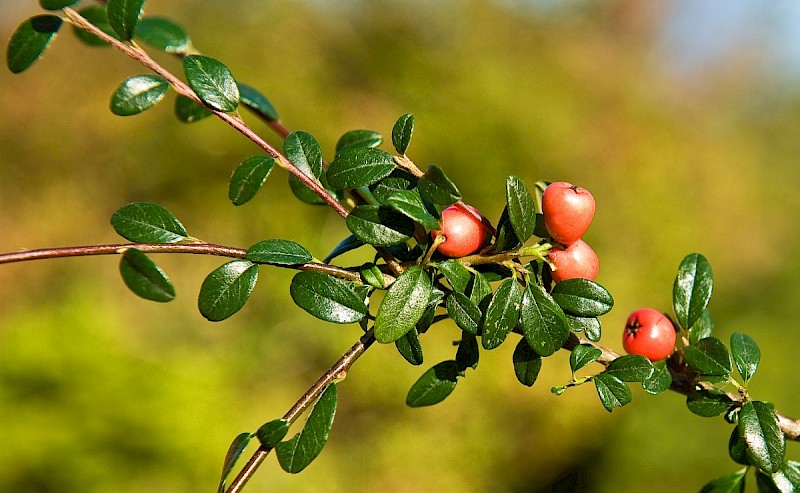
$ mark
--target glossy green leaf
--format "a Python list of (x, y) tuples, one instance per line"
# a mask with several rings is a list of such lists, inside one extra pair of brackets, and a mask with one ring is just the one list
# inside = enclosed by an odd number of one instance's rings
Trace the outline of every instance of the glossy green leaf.
[(652, 374), (653, 370), (653, 365), (648, 359), (640, 355), (623, 355), (613, 360), (606, 368), (605, 373), (612, 375), (625, 382), (642, 382)]
[[(117, 34), (109, 23), (107, 14), (106, 7), (101, 5), (91, 5), (79, 10), (78, 14), (85, 18), (89, 22), (105, 33), (112, 37), (119, 39)], [(73, 32), (80, 41), (90, 46), (99, 47), (104, 47), (109, 46), (106, 42), (97, 36), (73, 25)]]
[(370, 186), (370, 191), (378, 202), (382, 204), (387, 204), (389, 197), (398, 191), (409, 190), (415, 188), (416, 181), (411, 175), (404, 171), (399, 169), (395, 169), (386, 177)]
[(455, 359), (458, 371), (463, 373), (468, 368), (476, 369), (479, 361), (479, 345), (477, 341), (477, 337), (471, 334), (466, 333), (462, 333), (462, 338), (458, 346)]
[(188, 239), (188, 234), (181, 223), (167, 210), (161, 206), (153, 203), (139, 202), (126, 205), (114, 212), (111, 218), (111, 225), (119, 235), (133, 242), (142, 243), (174, 243)]
[(494, 246), (495, 251), (500, 252), (515, 250), (522, 245), (522, 243), (517, 236), (510, 220), (508, 205), (506, 205), (503, 210), (496, 229), (496, 238)]
[(710, 310), (706, 308), (701, 315), (689, 329), (688, 333), (690, 344), (694, 344), (701, 339), (712, 336), (714, 325)]
[(201, 100), (211, 107), (219, 111), (226, 112), (234, 111), (238, 106), (240, 95), (238, 86), (229, 69), (221, 62), (211, 57), (200, 55), (188, 55), (183, 60), (183, 68), (188, 84)]
[(732, 333), (730, 341), (731, 353), (738, 370), (745, 382), (749, 381), (755, 373), (759, 365), (761, 357), (761, 352), (755, 341), (748, 335), (741, 333)]
[(472, 279), (473, 274), (461, 262), (456, 259), (448, 259), (436, 265), (437, 269), (445, 276), (445, 278), (455, 292), (466, 293)]
[(169, 88), (169, 83), (163, 78), (157, 75), (147, 74), (132, 77), (123, 82), (115, 91), (112, 96), (110, 103), (110, 109), (115, 115), (122, 116), (131, 116), (142, 112), (153, 106), (161, 100)]
[(671, 374), (665, 360), (664, 360), (653, 363), (653, 371), (650, 376), (643, 381), (643, 387), (645, 391), (653, 395), (661, 393), (669, 389), (672, 383), (672, 379)]
[(169, 19), (161, 17), (144, 17), (136, 24), (135, 31), (135, 36), (145, 43), (152, 47), (167, 53), (184, 54), (190, 49), (191, 45), (189, 36), (181, 26)]
[(404, 155), (408, 147), (413, 134), (414, 124), (414, 116), (410, 112), (401, 116), (394, 125), (392, 131), (392, 142), (395, 149), (400, 155)]
[(499, 286), (487, 308), (481, 339), (483, 348), (489, 350), (500, 346), (519, 320), (522, 301), (522, 293), (515, 279), (511, 278), (506, 280)]
[(466, 292), (472, 301), (476, 303), (481, 309), (488, 306), (489, 301), (491, 300), (492, 292), (491, 288), (485, 276), (478, 272), (474, 272)]
[(236, 436), (230, 445), (224, 460), (221, 478), (218, 488), (218, 493), (223, 493), (226, 488), (226, 481), (233, 469), (237, 461), (241, 456), (252, 438), (252, 434), (245, 432)]
[(747, 449), (747, 444), (739, 434), (738, 427), (734, 427), (729, 438), (728, 449), (730, 458), (739, 464), (747, 466), (751, 465), (746, 453)]
[(258, 276), (258, 265), (246, 260), (235, 260), (224, 264), (213, 271), (207, 276), (201, 286), (198, 301), (198, 306), (201, 313), (208, 320), (214, 322), (223, 320), (228, 318), (240, 310), (246, 303), (255, 286)]
[(289, 440), (276, 444), (275, 449), (279, 464), (285, 471), (293, 474), (301, 472), (319, 455), (327, 442), (333, 423), (337, 406), (338, 396), (335, 384), (331, 384), (325, 390), (313, 408), (302, 430)]
[(711, 417), (718, 416), (726, 412), (733, 405), (733, 401), (723, 392), (717, 389), (701, 389), (693, 391), (687, 395), (686, 402), (688, 409), (693, 413), (703, 417)]
[(131, 291), (142, 298), (158, 302), (168, 302), (175, 298), (175, 289), (166, 274), (144, 253), (137, 249), (132, 248), (124, 251), (121, 258), (119, 269), (124, 282)]
[(108, 22), (121, 39), (126, 41), (132, 39), (144, 7), (145, 0), (108, 0), (107, 5)]
[(66, 7), (76, 4), (80, 0), (39, 0), (39, 3), (42, 8), (46, 10), (60, 10)]
[(212, 112), (202, 105), (183, 95), (178, 95), (175, 100), (175, 114), (179, 121), (186, 123), (193, 123), (212, 115)]
[(470, 334), (476, 335), (481, 324), (482, 316), (480, 308), (471, 300), (465, 294), (454, 292), (448, 295), (446, 302), (446, 306), (448, 314), (458, 327)]
[(334, 248), (323, 260), (324, 263), (330, 263), (335, 258), (343, 254), (356, 249), (364, 245), (364, 242), (352, 235), (350, 235), (338, 243)]
[(381, 343), (388, 343), (393, 342), (401, 337), (414, 327), (428, 307), (433, 287), (428, 273), (418, 266), (411, 266), (398, 277), (389, 289), (377, 312), (374, 329), (376, 340)]
[(786, 461), (778, 471), (770, 475), (758, 470), (756, 473), (756, 479), (759, 493), (795, 493), (800, 491), (800, 463), (793, 461)]
[(415, 226), (413, 221), (407, 217), (386, 206), (362, 205), (355, 207), (344, 221), (354, 236), (365, 243), (378, 246), (398, 245), (410, 239), (414, 235)]
[(570, 314), (582, 317), (597, 317), (610, 311), (614, 303), (612, 296), (605, 288), (593, 281), (575, 278), (562, 281), (556, 284), (551, 293), (552, 297), (562, 309)]
[(515, 375), (519, 382), (529, 387), (535, 383), (542, 366), (542, 357), (530, 346), (525, 338), (521, 338), (513, 352), (512, 359)]
[(264, 424), (257, 430), (255, 434), (262, 446), (269, 448), (273, 448), (287, 435), (290, 425), (285, 419), (275, 419)]
[(515, 176), (508, 176), (506, 183), (506, 196), (509, 218), (516, 236), (523, 245), (533, 234), (536, 222), (536, 217), (535, 204), (532, 196), (522, 180)]
[(597, 360), (602, 355), (602, 351), (594, 346), (587, 344), (579, 344), (573, 348), (570, 354), (570, 367), (572, 372), (575, 373), (587, 365)]
[(602, 373), (595, 376), (593, 379), (597, 392), (602, 404), (607, 411), (611, 412), (614, 407), (621, 407), (631, 402), (632, 398), (632, 393), (626, 384), (621, 380), (612, 374)]
[(437, 218), (430, 214), (418, 192), (415, 190), (402, 190), (394, 193), (388, 198), (387, 203), (392, 208), (428, 229), (435, 229), (440, 227)]
[(567, 320), (571, 331), (576, 332), (583, 332), (595, 330), (594, 327), (600, 325), (599, 319), (592, 317), (579, 317), (572, 315), (567, 315)]
[(584, 334), (587, 339), (592, 342), (597, 342), (600, 340), (602, 333), (602, 328), (600, 323), (597, 318), (576, 318), (581, 321), (585, 321), (587, 322), (582, 324), (584, 330)]
[(456, 362), (452, 360), (448, 360), (440, 363), (427, 370), (412, 386), (409, 391), (406, 398), (406, 404), (410, 407), (420, 407), (434, 405), (442, 401), (451, 394), (457, 385), (458, 370)]
[(12, 73), (19, 73), (25, 70), (39, 59), (57, 33), (62, 24), (62, 20), (58, 17), (53, 15), (38, 15), (28, 19), (18, 27), (12, 35), (9, 41), (6, 54), (6, 60), (7, 66)]
[(252, 262), (268, 264), (283, 265), (301, 265), (312, 261), (314, 256), (303, 246), (293, 241), (280, 239), (267, 239), (259, 242), (251, 246), (247, 251), (246, 258)]
[(534, 283), (528, 283), (522, 298), (521, 315), (522, 328), (525, 338), (530, 346), (541, 356), (549, 356), (562, 347), (569, 336), (570, 330), (564, 313), (554, 299), (539, 286)]
[(362, 282), (377, 289), (383, 289), (387, 286), (387, 282), (381, 269), (379, 266), (371, 262), (367, 262), (360, 267), (359, 272)]
[(232, 203), (237, 206), (242, 205), (252, 199), (265, 182), (274, 166), (275, 160), (271, 156), (263, 155), (257, 155), (244, 160), (233, 172), (229, 183), (228, 196)]
[(690, 367), (702, 375), (721, 376), (726, 376), (732, 371), (732, 365), (730, 355), (724, 345), (719, 339), (713, 337), (710, 337), (699, 340), (696, 344), (684, 347), (684, 355)]
[(328, 182), (333, 188), (340, 190), (352, 189), (370, 185), (386, 177), (396, 168), (392, 156), (383, 150), (371, 148), (356, 148), (345, 151), (338, 155), (330, 165), (327, 172)]
[(686, 256), (680, 265), (673, 287), (673, 304), (678, 323), (684, 328), (690, 328), (702, 316), (711, 298), (713, 287), (713, 278), (710, 264), (703, 255), (695, 253)]
[(421, 344), (419, 338), (419, 334), (416, 328), (413, 328), (404, 335), (395, 341), (396, 347), (405, 360), (411, 364), (416, 366), (420, 365), (424, 362), (424, 358)]
[(383, 138), (380, 133), (370, 130), (353, 130), (347, 132), (340, 137), (335, 146), (335, 157), (345, 152), (357, 149), (376, 148), (383, 142)]
[(456, 185), (449, 179), (441, 168), (434, 164), (430, 164), (425, 173), (419, 180), (418, 184), (418, 188), (422, 198), (434, 204), (445, 206), (451, 205), (461, 199), (461, 195)]
[(296, 167), (306, 175), (315, 178), (319, 178), (323, 170), (323, 162), (321, 146), (316, 139), (309, 133), (302, 131), (296, 131), (288, 135), (284, 141), (284, 148), (286, 156)]
[(275, 121), (279, 120), (279, 116), (276, 110), (270, 101), (260, 92), (256, 89), (244, 83), (238, 83), (240, 95), (240, 102), (256, 114), (269, 121)]
[(745, 476), (747, 469), (746, 468), (731, 474), (714, 479), (705, 484), (700, 491), (702, 493), (744, 493), (745, 489)]
[(737, 428), (739, 435), (747, 445), (746, 455), (750, 463), (767, 473), (771, 474), (780, 470), (785, 456), (785, 437), (778, 425), (777, 418), (771, 406), (765, 402), (757, 401), (749, 401), (739, 409)]
[(301, 201), (308, 204), (315, 205), (326, 205), (326, 202), (313, 191), (309, 188), (293, 174), (289, 174), (288, 179), (289, 185), (293, 195)]
[(293, 277), (290, 287), (290, 294), (296, 305), (315, 317), (325, 321), (341, 324), (355, 323), (362, 319), (367, 313), (368, 309), (364, 302), (349, 285), (326, 274), (314, 271), (300, 271)]

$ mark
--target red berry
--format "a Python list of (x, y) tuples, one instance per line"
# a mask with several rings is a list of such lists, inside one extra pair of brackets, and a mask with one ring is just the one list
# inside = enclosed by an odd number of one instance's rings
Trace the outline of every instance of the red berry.
[(673, 352), (676, 340), (676, 332), (672, 323), (663, 313), (651, 308), (644, 308), (633, 312), (628, 318), (623, 335), (623, 347), (627, 353), (641, 355), (652, 361), (662, 360)]
[(568, 245), (580, 239), (589, 227), (595, 212), (595, 201), (591, 193), (585, 189), (566, 182), (554, 182), (547, 187), (542, 197), (542, 210), (546, 227), (551, 237), (558, 242)]
[[(442, 211), (442, 231), (446, 240), (438, 246), (437, 251), (448, 257), (457, 258), (475, 253), (486, 243), (488, 231), (481, 221), (461, 209), (457, 206), (453, 205)], [(438, 235), (440, 230), (432, 230), (434, 240)], [(479, 212), (475, 207), (467, 206), (473, 211), (480, 216)]]
[(592, 280), (596, 279), (599, 269), (599, 261), (598, 257), (591, 247), (582, 240), (578, 240), (565, 247), (557, 245), (552, 248), (548, 253), (549, 259), (555, 268), (551, 273), (553, 280), (557, 282), (573, 278), (582, 278)]

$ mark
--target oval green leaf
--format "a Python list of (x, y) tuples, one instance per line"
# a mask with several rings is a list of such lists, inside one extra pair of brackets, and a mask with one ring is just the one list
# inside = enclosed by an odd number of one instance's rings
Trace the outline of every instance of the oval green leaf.
[(296, 131), (288, 135), (284, 141), (284, 148), (287, 158), (301, 171), (307, 176), (315, 178), (319, 178), (323, 171), (323, 162), (321, 146), (314, 136), (305, 131)]
[(147, 74), (132, 77), (123, 82), (115, 91), (110, 102), (110, 109), (115, 115), (122, 116), (131, 116), (142, 112), (153, 106), (161, 100), (169, 88), (169, 83), (163, 78), (157, 75)]
[(62, 20), (58, 17), (53, 15), (38, 15), (28, 19), (18, 27), (12, 35), (7, 46), (6, 60), (7, 66), (12, 73), (19, 73), (25, 70), (39, 59), (57, 33), (62, 24)]
[(395, 149), (400, 155), (404, 155), (409, 145), (412, 136), (414, 125), (414, 118), (413, 114), (408, 113), (401, 116), (396, 122), (393, 127), (392, 134), (392, 142)]
[(415, 366), (421, 365), (424, 361), (422, 347), (419, 338), (419, 334), (416, 328), (412, 328), (411, 330), (395, 341), (396, 348), (406, 361)]
[(229, 69), (221, 62), (213, 58), (201, 55), (187, 55), (183, 61), (184, 73), (188, 83), (202, 101), (212, 108), (224, 112), (231, 112), (237, 108), (240, 96), (238, 86)]
[(212, 115), (213, 113), (204, 106), (185, 96), (181, 95), (177, 95), (175, 102), (175, 114), (179, 121), (183, 123), (193, 123)]
[(522, 293), (515, 279), (509, 278), (502, 282), (493, 296), (486, 311), (481, 338), (481, 342), (484, 349), (491, 350), (501, 345), (519, 320), (522, 301)]
[(276, 444), (275, 449), (279, 464), (285, 471), (294, 474), (301, 472), (319, 455), (327, 442), (336, 412), (338, 397), (336, 385), (331, 383), (325, 390), (313, 408), (302, 430), (288, 441)]
[(166, 274), (144, 253), (137, 249), (132, 248), (126, 250), (122, 255), (119, 268), (123, 280), (128, 288), (137, 295), (145, 299), (158, 302), (168, 302), (175, 298), (175, 289)]
[(396, 168), (391, 174), (370, 186), (370, 190), (376, 200), (383, 205), (387, 204), (389, 197), (397, 191), (410, 190), (416, 187), (416, 181), (411, 175), (404, 171)]
[(521, 319), (524, 336), (530, 346), (541, 356), (549, 356), (559, 350), (570, 335), (569, 325), (562, 310), (552, 297), (539, 286), (533, 283), (528, 283), (522, 298)]
[(377, 147), (383, 142), (383, 138), (380, 133), (370, 130), (355, 130), (344, 133), (339, 139), (336, 144), (335, 151), (335, 156), (339, 156), (341, 153), (357, 149), (373, 148)]
[(119, 235), (131, 241), (141, 243), (174, 243), (188, 239), (188, 234), (181, 223), (166, 209), (155, 203), (139, 202), (129, 204), (117, 210), (111, 217), (111, 225)]
[(535, 204), (532, 196), (522, 180), (515, 176), (508, 176), (506, 183), (506, 196), (509, 218), (517, 239), (524, 244), (533, 234), (536, 222), (536, 215)]
[(439, 222), (427, 209), (419, 193), (415, 190), (402, 190), (394, 193), (390, 196), (386, 202), (387, 205), (428, 229), (435, 229), (440, 227)]
[(355, 207), (345, 220), (346, 225), (356, 238), (367, 244), (378, 246), (384, 246), (397, 245), (405, 242), (413, 236), (415, 228), (414, 222), (406, 216), (395, 211), (391, 208), (386, 206), (362, 205)]
[(271, 156), (263, 155), (257, 155), (249, 158), (242, 162), (233, 172), (229, 184), (228, 196), (232, 203), (237, 206), (242, 205), (252, 199), (264, 183), (274, 167), (275, 161)]
[(224, 492), (226, 487), (226, 481), (233, 469), (236, 463), (248, 445), (253, 435), (246, 432), (236, 436), (230, 445), (225, 457), (223, 465), (221, 478), (218, 489), (218, 492)]
[(522, 244), (515, 232), (509, 216), (508, 204), (506, 205), (503, 210), (496, 229), (496, 238), (494, 246), (495, 251), (500, 252), (514, 250), (521, 246)]
[(597, 392), (602, 404), (607, 411), (611, 412), (616, 407), (621, 407), (631, 402), (632, 398), (632, 393), (626, 384), (618, 378), (610, 374), (602, 373), (595, 376), (593, 379)]
[(240, 94), (240, 102), (253, 112), (263, 118), (269, 121), (275, 121), (279, 120), (279, 116), (276, 110), (270, 101), (260, 92), (254, 88), (243, 83), (238, 83)]
[(386, 177), (396, 168), (392, 156), (383, 150), (371, 148), (357, 148), (343, 152), (337, 156), (328, 168), (327, 175), (329, 185), (338, 190), (352, 189), (373, 184)]
[(355, 323), (362, 319), (367, 313), (368, 309), (364, 302), (349, 285), (320, 272), (312, 271), (301, 271), (296, 274), (292, 280), (290, 287), (290, 294), (296, 305), (315, 317), (325, 321), (341, 324)]
[(180, 54), (185, 54), (190, 48), (191, 44), (189, 36), (181, 26), (169, 19), (161, 17), (144, 17), (136, 24), (135, 31), (135, 36), (141, 39), (145, 43), (152, 47), (167, 53)]
[(287, 435), (290, 424), (284, 419), (277, 419), (268, 422), (259, 427), (255, 434), (262, 446), (269, 448), (273, 448)]
[(750, 401), (743, 405), (739, 411), (739, 415), (737, 428), (739, 435), (747, 445), (746, 455), (750, 463), (767, 473), (772, 474), (780, 470), (784, 460), (785, 452), (785, 437), (778, 425), (777, 418), (771, 406), (765, 402), (757, 401)]
[(648, 378), (653, 372), (653, 365), (648, 359), (640, 355), (623, 355), (613, 360), (606, 368), (605, 373), (612, 375), (625, 382), (642, 382)]
[(699, 493), (744, 493), (745, 489), (745, 475), (747, 471), (747, 467), (734, 473), (714, 479), (705, 484)]
[(653, 363), (653, 371), (649, 377), (642, 382), (644, 390), (649, 393), (655, 395), (663, 392), (669, 389), (672, 383), (672, 379), (671, 374), (665, 360), (664, 360)]
[(107, 7), (108, 22), (121, 39), (126, 41), (132, 39), (138, 22), (145, 4), (145, 0), (108, 0)]
[(388, 343), (396, 341), (414, 327), (427, 309), (433, 288), (429, 275), (420, 266), (411, 266), (397, 278), (387, 292), (377, 312), (374, 329), (376, 340), (381, 343)]
[(612, 296), (605, 288), (593, 281), (575, 278), (562, 281), (556, 284), (551, 293), (552, 297), (565, 312), (581, 317), (597, 317), (610, 311), (614, 303)]
[(247, 251), (246, 258), (251, 261), (258, 263), (281, 265), (301, 265), (312, 261), (314, 256), (303, 246), (293, 241), (280, 239), (270, 239), (261, 241), (251, 246)]
[(448, 314), (458, 327), (470, 334), (477, 335), (479, 327), (481, 326), (482, 314), (480, 308), (463, 293), (453, 292), (448, 295), (446, 302), (446, 306)]
[(673, 304), (678, 323), (685, 329), (692, 327), (703, 314), (711, 298), (713, 287), (713, 277), (710, 265), (706, 258), (702, 254), (694, 253), (685, 257), (681, 263), (673, 286)]
[(602, 354), (601, 350), (589, 344), (579, 344), (572, 349), (570, 356), (570, 367), (572, 372), (574, 373), (591, 363), (597, 360)]
[(745, 382), (749, 381), (755, 373), (759, 365), (761, 357), (760, 349), (751, 337), (742, 333), (733, 333), (730, 338), (731, 350), (732, 355), (738, 370)]
[(530, 346), (525, 338), (521, 338), (513, 352), (512, 359), (515, 375), (518, 381), (524, 385), (530, 387), (535, 383), (542, 366), (542, 357)]
[(463, 373), (468, 368), (477, 369), (479, 361), (479, 347), (476, 336), (466, 333), (462, 333), (462, 338), (458, 346), (455, 359), (458, 371)]
[(689, 329), (689, 338), (690, 344), (694, 344), (701, 339), (712, 336), (714, 325), (710, 310), (706, 308), (701, 315)]
[(462, 293), (466, 293), (472, 279), (472, 274), (461, 262), (456, 259), (449, 259), (437, 264), (436, 267), (445, 277), (445, 278), (455, 292)]
[(713, 337), (710, 337), (699, 340), (696, 344), (684, 347), (684, 355), (690, 367), (702, 375), (719, 376), (728, 376), (732, 369), (732, 365), (730, 355), (724, 345), (719, 339)]
[(434, 405), (442, 401), (451, 394), (457, 385), (458, 370), (456, 362), (452, 360), (448, 360), (440, 363), (427, 370), (412, 386), (407, 394), (406, 403), (409, 407), (420, 407)]
[(422, 198), (434, 204), (445, 206), (451, 205), (461, 199), (461, 195), (456, 185), (449, 179), (441, 168), (434, 164), (430, 164), (425, 173), (420, 179), (418, 183), (418, 188)]
[(756, 478), (759, 493), (795, 493), (800, 491), (800, 463), (793, 461), (785, 461), (780, 470), (770, 475), (766, 474), (760, 470), (756, 472)]
[(686, 404), (689, 410), (695, 414), (704, 417), (711, 417), (718, 416), (726, 412), (735, 403), (725, 393), (717, 389), (700, 389), (692, 392), (687, 395)]
[[(105, 33), (114, 38), (119, 39), (118, 35), (110, 25), (108, 20), (106, 7), (101, 5), (92, 5), (79, 10), (78, 14), (85, 18), (89, 22)], [(104, 47), (109, 46), (104, 40), (95, 35), (76, 26), (73, 26), (73, 32), (80, 41), (90, 46), (97, 47)]]
[(208, 320), (214, 322), (226, 319), (240, 310), (246, 303), (255, 286), (258, 276), (258, 265), (246, 260), (235, 260), (224, 264), (213, 271), (207, 276), (201, 286), (198, 301), (198, 306), (201, 313)]

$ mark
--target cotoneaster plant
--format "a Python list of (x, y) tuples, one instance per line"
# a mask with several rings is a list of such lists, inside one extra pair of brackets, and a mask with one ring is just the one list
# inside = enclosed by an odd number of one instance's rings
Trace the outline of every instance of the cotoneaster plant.
[[(425, 334), (449, 320), (460, 330), (451, 357), (428, 367), (411, 386), (404, 400), (412, 408), (443, 402), (479, 363), (481, 354), (505, 344), (515, 345), (510, 366), (521, 385), (534, 386), (544, 361), (561, 350), (569, 351), (569, 382), (551, 389), (556, 394), (592, 382), (602, 406), (609, 411), (632, 402), (631, 384), (641, 385), (646, 393), (656, 395), (670, 390), (685, 395), (688, 410), (702, 416), (723, 416), (733, 427), (727, 451), (743, 469), (709, 482), (702, 491), (741, 491), (748, 471), (754, 471), (759, 491), (792, 491), (800, 489), (800, 463), (786, 459), (786, 440), (800, 440), (800, 423), (750, 395), (747, 387), (762, 358), (756, 342), (746, 334), (733, 333), (729, 349), (716, 337), (709, 309), (714, 280), (708, 260), (698, 253), (689, 254), (680, 264), (671, 295), (678, 343), (665, 360), (655, 353), (622, 355), (599, 344), (602, 317), (615, 305), (612, 295), (594, 280), (595, 268), (573, 277), (564, 258), (577, 263), (570, 251), (583, 251), (590, 267), (599, 264), (581, 240), (595, 213), (594, 199), (587, 190), (563, 182), (535, 184), (535, 197), (521, 179), (510, 175), (505, 182), (505, 206), (497, 222), (488, 225), (477, 211), (465, 205), (458, 187), (438, 165), (422, 170), (406, 155), (414, 129), (413, 114), (402, 115), (391, 129), (391, 150), (382, 149), (383, 135), (370, 129), (344, 132), (330, 153), (310, 133), (286, 129), (269, 100), (253, 87), (237, 79), (221, 61), (198, 53), (184, 29), (170, 19), (142, 16), (145, 0), (114, 0), (73, 10), (77, 0), (40, 0), (40, 6), (51, 12), (26, 19), (11, 36), (6, 61), (11, 72), (22, 73), (39, 58), (65, 23), (72, 25), (80, 40), (90, 45), (109, 44), (144, 66), (148, 72), (127, 78), (113, 92), (109, 106), (114, 115), (131, 116), (156, 106), (168, 91), (176, 92), (175, 115), (188, 124), (214, 115), (254, 144), (258, 152), (233, 165), (227, 196), (235, 207), (251, 201), (276, 167), (288, 173), (290, 188), (299, 201), (327, 207), (342, 219), (349, 233), (320, 260), (296, 241), (269, 237), (244, 248), (211, 243), (195, 238), (165, 207), (144, 200), (121, 206), (111, 217), (111, 226), (127, 243), (18, 251), (0, 255), (0, 264), (50, 258), (91, 255), (119, 255), (120, 276), (133, 293), (147, 300), (170, 302), (176, 292), (166, 273), (149, 256), (153, 253), (192, 253), (226, 258), (199, 286), (198, 309), (212, 323), (232, 317), (247, 303), (263, 269), (278, 268), (296, 270), (288, 290), (293, 302), (312, 317), (334, 324), (358, 324), (364, 333), (284, 414), (235, 437), (224, 457), (218, 492), (240, 492), (273, 449), (282, 470), (300, 473), (322, 452), (334, 422), (338, 399), (337, 389), (354, 363), (376, 343), (394, 346), (401, 357), (413, 365), (423, 365)], [(245, 115), (265, 122), (283, 141), (282, 151), (269, 144), (245, 120)], [(145, 45), (182, 61), (182, 76), (170, 72), (144, 49)], [(362, 248), (371, 250), (370, 261), (357, 266), (336, 264), (341, 254)], [(664, 328), (660, 318), (636, 317), (636, 342), (648, 327)], [(249, 445), (254, 444), (251, 458), (234, 474)], [(287, 437), (291, 428), (306, 413), (307, 419), (294, 435)]]

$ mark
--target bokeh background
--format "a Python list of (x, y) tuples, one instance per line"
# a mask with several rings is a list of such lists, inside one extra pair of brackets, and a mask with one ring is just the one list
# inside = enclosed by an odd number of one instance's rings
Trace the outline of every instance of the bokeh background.
[[(408, 154), (421, 166), (435, 161), (458, 183), (466, 199), (495, 220), (503, 209), (505, 176), (515, 173), (531, 185), (538, 179), (571, 181), (592, 190), (599, 206), (587, 238), (602, 259), (599, 281), (613, 293), (617, 307), (604, 318), (603, 344), (620, 349), (620, 333), (628, 312), (645, 305), (670, 310), (672, 283), (678, 263), (689, 252), (701, 252), (711, 260), (716, 280), (712, 307), (718, 336), (726, 341), (733, 331), (747, 331), (762, 347), (763, 361), (750, 392), (791, 415), (800, 415), (797, 385), (800, 215), (800, 138), (800, 15), (794, 2), (663, 1), (350, 1), (303, 0), (212, 2), (151, 0), (145, 13), (172, 16), (187, 29), (198, 49), (225, 62), (237, 77), (267, 93), (288, 127), (313, 132), (330, 156), (338, 136), (350, 129), (371, 128), (388, 135), (398, 115), (414, 112), (417, 126)], [(292, 271), (264, 269), (249, 305), (232, 319), (212, 325), (196, 311), (196, 294), (202, 280), (222, 259), (157, 255), (156, 259), (174, 280), (179, 296), (167, 306), (146, 302), (130, 294), (119, 279), (116, 257), (62, 259), (1, 266), (0, 276), (0, 491), (87, 492), (212, 491), (230, 439), (278, 416), (360, 335), (358, 327), (325, 325), (292, 305), (288, 292)], [(425, 368), (452, 355), (457, 332), (451, 324), (425, 336), (425, 367), (409, 366), (389, 347), (375, 347), (361, 359), (340, 389), (339, 410), (329, 443), (317, 461), (300, 476), (286, 475), (271, 456), (247, 491), (336, 492), (474, 492), (581, 491), (697, 491), (709, 479), (738, 469), (726, 455), (730, 425), (689, 414), (680, 395), (648, 396), (639, 388), (631, 405), (607, 414), (589, 385), (556, 397), (548, 389), (570, 379), (566, 353), (549, 359), (532, 390), (517, 384), (511, 368), (512, 345), (482, 355), (481, 363), (443, 404), (422, 410), (404, 407), (405, 392)], [(187, 127), (172, 118), (171, 98), (136, 118), (117, 118), (108, 111), (109, 95), (122, 80), (145, 70), (113, 50), (84, 47), (65, 28), (40, 62), (18, 77), (0, 69), (0, 250), (120, 242), (107, 222), (112, 212), (129, 201), (157, 201), (177, 215), (194, 237), (243, 248), (265, 238), (295, 239), (321, 258), (347, 233), (341, 221), (330, 211), (300, 204), (288, 193), (284, 174), (277, 169), (254, 201), (237, 209), (227, 201), (227, 181), (234, 166), (258, 150), (226, 126), (210, 119)], [(0, 3), (0, 38), (6, 41), (23, 18), (41, 12), (34, 0), (6, 0)], [(268, 129), (250, 117), (253, 126), (280, 146)], [(163, 63), (180, 74), (179, 62), (161, 56)], [(789, 444), (788, 457), (800, 459), (796, 444)]]

